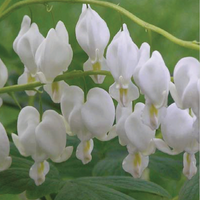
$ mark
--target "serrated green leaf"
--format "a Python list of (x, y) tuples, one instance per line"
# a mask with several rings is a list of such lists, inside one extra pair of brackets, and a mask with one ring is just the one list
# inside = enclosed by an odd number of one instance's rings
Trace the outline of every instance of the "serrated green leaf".
[(69, 181), (68, 181), (58, 194), (55, 199), (56, 200), (135, 200), (135, 199), (131, 197), (113, 189), (103, 186), (103, 185), (85, 182)]
[(199, 200), (199, 167), (197, 173), (191, 180), (187, 180), (181, 189), (179, 195), (179, 200)]
[(113, 188), (117, 190), (119, 190), (125, 193), (132, 191), (137, 192), (144, 192), (153, 194), (168, 198), (170, 198), (171, 197), (169, 193), (157, 184), (138, 179), (135, 179), (131, 177), (116, 176), (112, 176), (110, 177), (96, 177), (80, 178), (76, 180), (79, 182), (85, 182), (93, 184), (99, 184)]

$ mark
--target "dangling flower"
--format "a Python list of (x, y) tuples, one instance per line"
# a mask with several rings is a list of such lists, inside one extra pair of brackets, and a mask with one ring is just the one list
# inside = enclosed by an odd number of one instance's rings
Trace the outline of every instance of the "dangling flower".
[[(7, 69), (5, 65), (0, 58), (0, 88), (3, 88), (7, 81), (8, 77), (8, 73)], [(3, 103), (3, 101), (0, 97), (0, 108)]]
[(49, 170), (49, 163), (45, 161), (49, 158), (54, 162), (62, 162), (67, 160), (71, 155), (73, 150), (72, 146), (66, 147), (66, 132), (65, 125), (63, 117), (52, 110), (45, 111), (42, 117), (42, 121), (40, 123), (40, 119), (39, 112), (33, 107), (28, 106), (23, 108), (19, 114), (17, 127), (18, 131), (18, 136), (12, 133), (12, 136), (14, 143), (18, 149), (21, 155), (26, 156), (31, 156), (36, 163), (31, 167), (29, 174), (32, 179), (34, 179), (36, 185), (42, 184), (45, 180), (45, 176)]
[(3, 171), (9, 168), (12, 162), (12, 158), (9, 156), (10, 146), (10, 145), (6, 131), (2, 124), (0, 122), (0, 171)]
[(69, 38), (68, 33), (63, 22), (59, 21), (57, 24), (55, 29), (50, 29), (50, 30), (47, 35), (47, 36), (40, 45), (37, 50), (35, 58), (36, 63), (38, 67), (38, 71), (37, 75), (39, 79), (42, 83), (52, 83), (56, 76), (57, 76), (68, 70), (68, 68), (72, 60), (73, 53), (71, 47), (69, 43)]
[[(108, 70), (107, 64), (105, 59), (103, 55), (106, 47), (109, 41), (110, 35), (110, 33), (106, 23), (98, 14), (97, 12), (92, 9), (91, 9), (90, 5), (86, 6), (86, 4), (83, 4), (82, 11), (76, 26), (76, 37), (79, 44), (89, 57), (89, 59), (85, 62), (83, 66), (85, 71), (91, 70), (96, 71), (104, 70)], [(102, 83), (105, 77), (106, 76), (98, 75), (92, 75), (91, 77), (94, 81), (96, 83)]]
[(179, 60), (179, 61), (176, 65), (174, 71), (173, 78), (174, 76), (174, 85), (171, 81), (170, 86), (170, 92), (175, 102), (179, 108), (184, 109), (188, 108), (192, 110), (196, 116), (196, 121), (194, 124), (195, 131), (196, 133), (196, 137), (199, 141), (200, 128), (199, 123), (200, 125), (200, 62), (196, 59), (192, 57), (186, 57)]
[(146, 105), (143, 111), (142, 118), (143, 118), (143, 122), (147, 125), (153, 130), (154, 130), (158, 128), (160, 124), (161, 118), (165, 110), (165, 106), (167, 106), (167, 102), (169, 90), (170, 76), (168, 69), (165, 64), (162, 57), (158, 51), (154, 51), (151, 58), (143, 65), (139, 72), (138, 76), (139, 84), (141, 91), (145, 96), (146, 101)]
[[(184, 151), (185, 151), (184, 156), (184, 168), (183, 173), (190, 179), (195, 175), (197, 171), (196, 164), (196, 160), (194, 155), (199, 149), (199, 145), (195, 137), (193, 126), (194, 121), (194, 117), (193, 117), (189, 114), (188, 110), (182, 110), (177, 107), (175, 103), (174, 103), (168, 107), (167, 110), (166, 114), (161, 124), (161, 131), (163, 136), (164, 142), (159, 139), (155, 142), (157, 148), (162, 151), (164, 152), (172, 155), (180, 153)], [(167, 145), (174, 149), (172, 151)]]
[(135, 106), (134, 112), (126, 119), (124, 127), (125, 127), (125, 131), (128, 139), (129, 139), (129, 142), (127, 146), (129, 154), (124, 160), (123, 163), (123, 169), (127, 172), (131, 174), (134, 178), (140, 178), (144, 170), (148, 165), (149, 159), (149, 155), (155, 152), (155, 147), (154, 143), (155, 131), (152, 130), (146, 125), (142, 122), (141, 117), (142, 110), (143, 110), (145, 105), (141, 103), (137, 103)]
[(30, 74), (34, 76), (37, 72), (38, 70), (37, 65), (35, 61), (35, 57), (36, 51), (41, 43), (44, 39), (44, 38), (39, 31), (37, 24), (33, 23), (31, 25), (31, 19), (26, 15), (25, 15), (22, 22), (21, 27), (21, 29), (13, 44), (13, 48), (14, 50), (18, 55), (23, 63), (30, 73)]
[(75, 86), (70, 86), (65, 90), (66, 94), (61, 98), (61, 110), (66, 121), (69, 125), (72, 135), (77, 135), (81, 142), (77, 148), (76, 156), (85, 164), (91, 160), (91, 154), (93, 147), (93, 143), (92, 138), (96, 137), (97, 139), (102, 140), (107, 140), (111, 139), (116, 136), (112, 131), (111, 134), (106, 135), (112, 128), (115, 116), (115, 110), (113, 102), (111, 98), (108, 93), (104, 90), (99, 88), (95, 88), (91, 89), (88, 93), (86, 102), (84, 104), (84, 93), (79, 87)]
[(109, 91), (110, 95), (115, 99), (123, 106), (128, 106), (132, 100), (136, 100), (139, 96), (139, 92), (136, 86), (131, 82), (131, 78), (132, 76), (138, 61), (138, 49), (136, 45), (134, 43), (131, 38), (128, 30), (126, 24), (123, 24), (123, 30), (120, 30), (113, 39), (111, 43), (108, 47), (106, 56), (107, 60), (108, 66), (114, 78), (115, 82), (114, 84), (110, 86)]

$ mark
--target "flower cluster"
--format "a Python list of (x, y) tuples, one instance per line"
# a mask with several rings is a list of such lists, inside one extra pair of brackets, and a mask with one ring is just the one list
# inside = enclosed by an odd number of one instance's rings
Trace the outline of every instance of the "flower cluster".
[[(74, 86), (69, 86), (65, 81), (53, 82), (57, 76), (67, 71), (72, 60), (73, 54), (69, 39), (68, 33), (63, 22), (59, 21), (54, 29), (50, 29), (45, 39), (40, 32), (37, 25), (31, 22), (29, 16), (24, 17), (21, 25), (21, 29), (13, 44), (14, 49), (24, 65), (24, 73), (18, 78), (18, 85), (38, 81), (45, 84), (44, 89), (50, 96), (52, 101), (61, 105), (61, 115), (52, 110), (45, 111), (42, 117), (34, 107), (28, 106), (23, 108), (19, 114), (17, 126), (18, 135), (12, 133), (12, 138), (21, 155), (26, 156), (31, 156), (35, 162), (28, 173), (38, 186), (43, 183), (49, 170), (49, 163), (45, 160), (50, 159), (54, 162), (65, 162), (71, 155), (73, 150), (71, 146), (66, 147), (67, 135), (79, 137), (80, 142), (76, 150), (76, 155), (85, 165), (92, 160), (91, 154), (94, 146), (93, 138), (103, 141), (108, 141), (118, 136), (120, 144), (127, 147), (128, 153), (122, 164), (124, 170), (136, 178), (140, 178), (149, 161), (149, 156), (154, 153), (157, 149), (167, 154), (174, 155), (184, 152), (183, 163), (183, 173), (190, 179), (197, 172), (195, 154), (199, 149), (200, 115), (200, 64), (198, 60), (192, 57), (182, 58), (175, 66), (172, 83), (169, 71), (160, 53), (156, 50), (150, 55), (150, 47), (147, 43), (143, 43), (140, 48), (134, 43), (125, 23), (109, 44), (110, 33), (106, 23), (89, 5), (83, 5), (82, 12), (77, 23), (75, 31), (77, 40), (79, 44), (89, 57), (83, 65), (85, 71), (91, 70), (95, 71), (106, 70), (111, 72), (115, 82), (109, 87), (109, 92), (97, 87), (91, 89), (86, 96), (81, 88)], [(9, 144), (4, 127), (0, 124), (0, 150), (0, 170), (7, 169), (11, 163), (9, 155)], [(1, 80), (0, 87), (3, 87), (7, 79), (7, 70), (0, 59)], [(96, 84), (101, 84), (106, 76), (102, 75), (92, 75), (91, 77)], [(133, 106), (134, 100), (138, 99), (140, 95), (144, 95), (145, 103), (137, 103)], [(169, 91), (175, 102), (168, 106), (168, 99)], [(163, 139), (156, 138), (156, 130), (161, 131)], [(27, 95), (35, 95), (36, 91), (26, 91)], [(116, 100), (118, 104), (116, 110), (112, 98)], [(105, 47), (108, 48), (104, 58)]]

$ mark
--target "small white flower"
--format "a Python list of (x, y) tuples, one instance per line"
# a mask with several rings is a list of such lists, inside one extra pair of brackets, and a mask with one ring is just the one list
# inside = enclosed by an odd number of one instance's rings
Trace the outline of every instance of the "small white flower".
[(104, 90), (99, 88), (95, 88), (91, 89), (88, 93), (86, 102), (84, 104), (84, 93), (79, 87), (75, 86), (70, 86), (65, 90), (66, 94), (61, 98), (61, 109), (62, 113), (66, 120), (69, 125), (71, 133), (69, 134), (77, 135), (81, 142), (77, 149), (77, 157), (82, 160), (84, 164), (89, 162), (91, 158), (90, 154), (93, 148), (93, 143), (91, 139), (95, 137), (101, 140), (109, 140), (116, 136), (114, 132), (111, 131), (110, 134), (107, 134), (112, 128), (115, 116), (115, 110), (113, 102), (111, 98), (108, 93)]
[(17, 127), (18, 131), (18, 135), (12, 133), (12, 138), (15, 145), (18, 149), (21, 155), (26, 156), (31, 156), (36, 163), (31, 167), (30, 172), (30, 177), (34, 179), (37, 186), (43, 183), (45, 179), (45, 175), (49, 172), (49, 164), (45, 161), (49, 158), (54, 162), (62, 162), (67, 160), (71, 155), (74, 148), (70, 146), (66, 148), (66, 132), (65, 125), (63, 117), (52, 110), (45, 111), (42, 117), (42, 121), (40, 123), (40, 116), (38, 111), (34, 107), (28, 106), (23, 108), (20, 113), (18, 119)]
[[(188, 110), (182, 110), (177, 107), (175, 103), (171, 104), (167, 109), (166, 115), (162, 121), (161, 126), (161, 131), (163, 136), (164, 142), (159, 139), (155, 140), (156, 147), (160, 150), (164, 152), (172, 155), (180, 153), (185, 151), (184, 158), (184, 168), (183, 172), (189, 179), (193, 176), (194, 176), (197, 171), (196, 166), (196, 160), (194, 155), (199, 149), (199, 144), (196, 139), (193, 127), (194, 119), (195, 118), (190, 115)], [(172, 151), (167, 145), (174, 149)]]
[(151, 57), (142, 67), (139, 72), (138, 77), (139, 84), (141, 91), (145, 96), (146, 101), (146, 105), (143, 112), (142, 117), (145, 124), (149, 126), (153, 130), (157, 129), (160, 125), (161, 117), (165, 111), (164, 107), (167, 106), (167, 102), (169, 90), (170, 76), (169, 71), (164, 62), (162, 57), (158, 51), (154, 51)]
[(12, 162), (12, 159), (9, 155), (10, 149), (10, 145), (6, 131), (2, 124), (0, 122), (0, 171), (3, 171), (9, 168)]
[(131, 38), (128, 30), (126, 24), (123, 24), (123, 30), (121, 30), (116, 34), (111, 43), (108, 47), (106, 57), (109, 69), (110, 69), (111, 73), (114, 78), (115, 82), (114, 84), (110, 86), (109, 91), (110, 95), (115, 99), (123, 106), (128, 106), (132, 100), (136, 100), (139, 96), (139, 92), (136, 86), (131, 82), (131, 78), (132, 76), (138, 61), (138, 49), (136, 45), (134, 43)]
[(40, 45), (37, 50), (35, 58), (36, 63), (38, 67), (38, 73), (37, 73), (39, 80), (43, 83), (52, 83), (56, 76), (57, 76), (68, 70), (68, 68), (72, 60), (73, 53), (71, 47), (69, 43), (69, 38), (68, 33), (63, 22), (59, 21), (57, 24), (55, 29), (50, 29), (47, 35), (47, 36)]
[(13, 44), (13, 48), (20, 58), (22, 62), (27, 68), (32, 75), (34, 75), (36, 74), (38, 69), (35, 61), (35, 57), (36, 51), (41, 43), (44, 39), (44, 38), (39, 31), (37, 24), (33, 23), (31, 25), (31, 19), (26, 15), (25, 15), (22, 22), (20, 31)]
[[(86, 6), (86, 4), (83, 4), (82, 11), (76, 26), (76, 37), (79, 44), (89, 57), (89, 59), (85, 62), (83, 66), (85, 71), (92, 70), (97, 71), (104, 70), (108, 70), (107, 64), (105, 59), (103, 55), (106, 47), (109, 41), (110, 35), (110, 33), (106, 23), (98, 14), (97, 12), (92, 9), (91, 9), (90, 5)], [(106, 76), (98, 75), (94, 75), (96, 76), (91, 76), (95, 83), (102, 83), (105, 77)]]

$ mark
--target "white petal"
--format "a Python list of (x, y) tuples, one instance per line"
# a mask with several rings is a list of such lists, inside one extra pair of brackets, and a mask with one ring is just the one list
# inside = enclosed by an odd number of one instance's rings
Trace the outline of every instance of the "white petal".
[(110, 94), (112, 98), (114, 98), (121, 106), (125, 106), (125, 107), (129, 106), (129, 105), (131, 102), (139, 97), (139, 92), (137, 87), (130, 81), (129, 82), (127, 88), (120, 88), (120, 87), (116, 82), (110, 86), (109, 91)]
[(83, 121), (83, 118), (81, 112), (81, 107), (83, 106), (79, 105), (81, 106), (75, 106), (71, 113), (70, 112), (69, 121), (70, 128), (72, 133), (78, 136), (78, 138), (82, 141), (86, 141), (92, 138), (93, 137), (94, 137), (86, 127)]
[(65, 119), (69, 124), (69, 116), (73, 110), (76, 106), (81, 106), (84, 102), (84, 93), (82, 89), (76, 86), (71, 86), (67, 88), (66, 88), (64, 93), (61, 99), (61, 109), (62, 113), (65, 118)]
[(25, 106), (20, 112), (18, 118), (17, 126), (19, 143), (23, 150), (22, 152), (28, 156), (30, 155), (34, 155), (36, 151), (37, 146), (36, 142), (35, 133), (36, 126), (39, 124), (39, 120), (40, 118), (39, 113), (35, 108), (30, 106)]
[(183, 158), (183, 163), (184, 167), (183, 170), (183, 174), (189, 179), (190, 179), (197, 173), (196, 160), (195, 155), (193, 154), (189, 154), (185, 152)]
[(137, 103), (135, 107), (134, 111), (127, 119), (125, 123), (125, 128), (127, 136), (132, 144), (141, 152), (146, 151), (151, 141), (154, 137), (155, 135), (155, 131), (152, 130), (142, 122), (141, 118), (141, 114), (143, 107), (144, 109), (144, 104), (140, 103)]
[(6, 170), (6, 169), (10, 167), (12, 160), (10, 156), (9, 158), (10, 146), (10, 145), (6, 131), (2, 124), (0, 122), (0, 171)]
[(50, 29), (45, 40), (40, 45), (37, 50), (35, 59), (41, 73), (43, 73), (47, 81), (47, 82), (52, 83), (56, 76), (57, 76), (68, 69), (69, 64), (71, 63), (72, 57), (72, 50), (70, 45), (64, 41), (63, 42), (57, 33), (57, 30), (51, 29)]
[(143, 42), (139, 50), (139, 53), (138, 58), (139, 56), (138, 62), (136, 66), (134, 71), (133, 76), (135, 82), (139, 87), (139, 80), (138, 76), (139, 72), (143, 66), (147, 61), (150, 57), (150, 47), (148, 43), (144, 42), (144, 44)]
[(37, 163), (35, 162), (33, 166), (30, 168), (29, 175), (34, 181), (37, 186), (41, 185), (45, 180), (45, 177), (46, 175), (49, 171), (50, 167), (48, 162), (47, 161), (43, 161), (45, 162)]
[(62, 96), (64, 92), (69, 86), (68, 84), (63, 81), (58, 81), (60, 82), (55, 82), (48, 84), (47, 83), (44, 87), (44, 90), (49, 94), (51, 98), (54, 103), (60, 103), (61, 99)]
[(117, 136), (116, 130), (116, 126), (114, 125), (111, 129), (108, 134), (106, 134), (101, 137), (95, 137), (98, 139), (102, 141), (107, 141), (111, 140)]
[(149, 101), (157, 108), (159, 108), (165, 105), (169, 90), (170, 76), (168, 68), (166, 67), (162, 57), (159, 52), (155, 51), (154, 51), (151, 58), (148, 60), (142, 68), (139, 73), (139, 82), (140, 88), (142, 92)]
[(182, 108), (182, 103), (180, 97), (178, 95), (175, 84), (174, 85), (171, 81), (170, 84), (170, 91), (171, 95), (174, 100), (176, 104), (179, 108)]
[(123, 31), (119, 31), (115, 37), (113, 39), (111, 43), (108, 47), (106, 57), (108, 66), (116, 82), (117, 82), (120, 76), (122, 76), (125, 81), (127, 82), (131, 79), (134, 70), (138, 61), (138, 49), (137, 47), (132, 40), (128, 31), (127, 27), (124, 23), (123, 26)]
[(87, 141), (82, 141), (78, 146), (76, 152), (76, 157), (80, 160), (81, 160), (83, 164), (86, 164), (90, 162), (92, 158), (91, 153), (93, 149), (94, 143), (93, 145), (93, 140), (91, 139)]
[(31, 74), (35, 75), (37, 71), (37, 66), (35, 62), (35, 57), (36, 51), (41, 43), (44, 39), (44, 38), (39, 31), (38, 26), (34, 23), (33, 23), (28, 31), (22, 36), (20, 38), (18, 41), (17, 46), (17, 53), (19, 56), (22, 62), (28, 69)]
[(36, 136), (37, 144), (48, 157), (54, 160), (55, 159), (62, 154), (65, 148), (66, 144), (66, 131), (64, 122), (62, 118), (59, 114), (52, 110), (48, 110), (43, 114), (42, 121), (37, 127), (35, 132)]
[(0, 88), (3, 88), (7, 81), (8, 77), (8, 71), (5, 65), (0, 58)]
[[(35, 82), (36, 80), (36, 78), (32, 76), (28, 70), (27, 71), (25, 67), (24, 69), (24, 73), (18, 78), (18, 83), (19, 85)], [(25, 91), (28, 96), (33, 96), (38, 92), (31, 90), (27, 90)]]
[(122, 165), (124, 170), (129, 173), (135, 178), (140, 178), (144, 170), (148, 165), (149, 161), (149, 156), (144, 156), (139, 152), (137, 152), (133, 154), (129, 154), (124, 160)]
[(98, 48), (100, 60), (103, 56), (103, 54), (106, 47), (108, 43), (110, 36), (109, 30), (106, 23), (98, 14), (98, 13), (89, 7), (88, 8), (84, 5), (83, 4), (83, 9), (76, 26), (76, 37), (79, 44), (86, 53), (87, 53), (91, 60), (96, 60), (96, 48), (97, 50)]
[(62, 154), (57, 157), (58, 158), (52, 159), (53, 162), (60, 163), (65, 161), (69, 159), (71, 156), (73, 152), (73, 146), (68, 146), (70, 147), (66, 147), (62, 153)]
[[(102, 57), (102, 60), (98, 62), (94, 63), (93, 64), (90, 58), (84, 63), (83, 67), (84, 71), (91, 71), (89, 70), (98, 71), (104, 70), (108, 71), (109, 70), (105, 59), (106, 58)], [(106, 76), (102, 75), (90, 75), (90, 76), (95, 83), (98, 84), (102, 84)]]
[(153, 130), (155, 130), (159, 128), (162, 118), (164, 117), (166, 112), (166, 108), (164, 107), (163, 107), (159, 109), (155, 108), (154, 105), (150, 105), (146, 103), (144, 108), (142, 112), (142, 119), (143, 123), (150, 127)]
[(21, 28), (19, 33), (15, 40), (14, 40), (13, 44), (13, 48), (16, 53), (17, 53), (17, 47), (19, 39), (29, 30), (31, 23), (31, 18), (30, 20), (29, 16), (25, 15), (23, 18), (21, 25)]
[(82, 106), (81, 113), (84, 124), (89, 131), (91, 133), (96, 137), (100, 137), (100, 138), (110, 131), (114, 122), (115, 114), (115, 108), (112, 100), (109, 94), (104, 90), (100, 88), (93, 88), (88, 92), (87, 99), (86, 103)]
[(126, 134), (125, 125), (125, 123), (128, 117), (132, 112), (132, 104), (131, 104), (127, 107), (123, 107), (118, 104), (116, 111), (116, 122), (117, 120), (116, 128), (116, 132), (119, 138), (119, 141), (122, 146), (129, 144), (130, 142)]
[(193, 131), (193, 119), (189, 114), (187, 110), (182, 110), (177, 107), (175, 103), (172, 103), (167, 109), (166, 115), (161, 124), (161, 131), (165, 142), (171, 147), (175, 149), (180, 152), (185, 150), (188, 146), (196, 140)]

